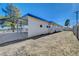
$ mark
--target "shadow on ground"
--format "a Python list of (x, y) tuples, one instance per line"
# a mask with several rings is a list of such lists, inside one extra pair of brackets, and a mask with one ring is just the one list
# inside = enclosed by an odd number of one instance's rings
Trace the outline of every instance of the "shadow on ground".
[(47, 36), (52, 34), (59, 33), (61, 31), (57, 32), (56, 31), (52, 33), (44, 34), (40, 35), (29, 38), (27, 39), (34, 39), (35, 40), (39, 38)]

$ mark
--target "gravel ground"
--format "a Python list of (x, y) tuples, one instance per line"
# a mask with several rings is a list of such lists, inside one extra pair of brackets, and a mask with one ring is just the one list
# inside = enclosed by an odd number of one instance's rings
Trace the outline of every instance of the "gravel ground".
[(74, 35), (73, 32), (69, 31), (65, 31), (61, 32), (49, 35), (36, 37), (35, 38), (31, 38), (28, 40), (24, 40), (26, 41), (19, 42), (12, 44), (6, 46), (0, 47), (0, 55), (5, 56), (77, 56), (78, 55), (79, 57), (79, 42)]

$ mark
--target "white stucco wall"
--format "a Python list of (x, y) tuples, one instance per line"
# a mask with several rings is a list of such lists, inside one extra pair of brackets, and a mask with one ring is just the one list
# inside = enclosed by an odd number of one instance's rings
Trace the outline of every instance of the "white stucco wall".
[(20, 32), (22, 33), (18, 32), (20, 33), (14, 32), (10, 33), (0, 33), (0, 44), (7, 42), (13, 41), (16, 40), (22, 40), (28, 37), (28, 33), (26, 32)]
[[(28, 37), (32, 37), (38, 35), (45, 34), (49, 32), (49, 29), (47, 28), (48, 22), (43, 21), (36, 18), (34, 18), (30, 16), (28, 16)], [(42, 28), (39, 26), (42, 25)]]

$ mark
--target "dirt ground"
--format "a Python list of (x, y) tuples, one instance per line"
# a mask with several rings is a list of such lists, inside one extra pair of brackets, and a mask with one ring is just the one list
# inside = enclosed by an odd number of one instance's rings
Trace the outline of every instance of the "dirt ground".
[(5, 46), (1, 46), (0, 49), (0, 55), (5, 56), (77, 56), (78, 55), (79, 57), (79, 42), (75, 36), (74, 36), (73, 32), (69, 31), (65, 31), (61, 32), (49, 35), (43, 36), (38, 36), (34, 38), (30, 38), (30, 39), (19, 42), (12, 44), (7, 45)]

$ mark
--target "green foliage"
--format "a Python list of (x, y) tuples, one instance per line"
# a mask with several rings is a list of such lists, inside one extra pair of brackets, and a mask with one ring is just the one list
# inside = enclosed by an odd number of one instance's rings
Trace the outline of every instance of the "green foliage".
[[(4, 26), (11, 27), (12, 22), (5, 21)], [(14, 25), (15, 27), (15, 23), (13, 23)]]
[(69, 26), (70, 22), (70, 20), (68, 18), (65, 22), (65, 26)]

